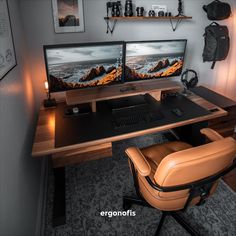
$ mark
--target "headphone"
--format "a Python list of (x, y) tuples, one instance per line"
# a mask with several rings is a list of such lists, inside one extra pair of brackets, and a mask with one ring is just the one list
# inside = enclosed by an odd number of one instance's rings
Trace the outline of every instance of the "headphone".
[[(198, 76), (196, 72), (197, 71), (195, 71), (191, 69), (187, 69), (186, 72), (185, 70), (181, 76), (181, 81), (183, 84), (187, 89), (192, 88), (196, 86), (198, 82)], [(189, 73), (193, 73), (193, 78), (192, 76), (189, 80), (188, 78), (188, 75)]]

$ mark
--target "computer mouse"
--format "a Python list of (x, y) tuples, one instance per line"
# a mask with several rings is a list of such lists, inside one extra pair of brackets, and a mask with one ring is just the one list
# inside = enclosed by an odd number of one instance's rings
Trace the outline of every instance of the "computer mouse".
[(184, 114), (183, 113), (179, 108), (175, 108), (173, 109), (172, 110), (172, 114), (173, 112), (176, 116), (180, 117)]

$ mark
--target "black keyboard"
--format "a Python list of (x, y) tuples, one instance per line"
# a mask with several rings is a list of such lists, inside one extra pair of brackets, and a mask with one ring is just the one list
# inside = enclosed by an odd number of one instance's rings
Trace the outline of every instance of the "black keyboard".
[(128, 127), (134, 126), (136, 125), (149, 124), (157, 121), (163, 119), (163, 115), (159, 112), (147, 112), (145, 113), (134, 113), (127, 115), (125, 115), (113, 116), (113, 124), (116, 129)]

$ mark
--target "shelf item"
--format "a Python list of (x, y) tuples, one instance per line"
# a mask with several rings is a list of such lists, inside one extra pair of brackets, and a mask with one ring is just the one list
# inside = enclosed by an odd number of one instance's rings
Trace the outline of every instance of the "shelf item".
[(177, 31), (176, 30), (178, 26), (182, 21), (183, 20), (189, 20), (193, 18), (189, 16), (170, 16), (162, 17), (154, 16), (156, 17), (151, 17), (145, 16), (147, 17), (141, 17), (133, 16), (131, 17), (104, 17), (105, 22), (106, 20), (107, 26), (107, 34), (110, 32), (112, 34), (115, 28), (117, 21), (137, 21), (154, 20), (170, 20), (170, 21), (173, 31)]

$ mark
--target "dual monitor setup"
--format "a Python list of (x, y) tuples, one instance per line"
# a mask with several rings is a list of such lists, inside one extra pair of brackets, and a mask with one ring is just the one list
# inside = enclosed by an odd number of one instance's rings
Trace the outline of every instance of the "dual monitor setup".
[[(169, 77), (174, 76), (180, 76), (182, 72), (185, 56), (187, 39), (179, 39), (177, 40), (147, 41), (117, 42), (89, 43), (85, 44), (73, 44), (44, 46), (44, 51), (49, 88), (49, 92), (67, 92), (71, 95), (71, 90), (76, 90), (75, 94), (84, 94), (78, 96), (75, 103), (68, 103), (68, 96), (66, 104), (58, 104), (58, 108), (56, 112), (56, 122), (59, 127), (73, 127), (75, 120), (77, 126), (83, 126), (85, 115), (90, 122), (91, 127), (97, 127), (97, 123), (106, 124), (104, 128), (97, 133), (103, 133), (105, 129), (112, 132), (108, 135), (113, 135), (114, 130), (121, 132), (129, 130), (136, 130), (155, 127), (161, 122), (166, 122), (170, 119), (180, 119), (185, 112), (179, 108), (185, 105), (186, 109), (192, 107), (192, 103), (182, 96), (171, 97), (162, 103), (158, 103), (155, 98), (148, 94), (144, 95), (126, 96), (130, 93), (121, 93), (125, 91), (119, 91), (117, 98), (100, 99), (97, 105), (95, 100), (95, 110), (90, 95), (96, 93), (103, 96), (104, 90), (114, 91), (108, 86), (118, 86), (114, 90), (126, 88), (138, 81), (142, 81), (141, 88), (150, 83), (147, 82), (160, 79), (164, 80)], [(70, 119), (63, 119), (72, 117), (74, 118), (72, 124)], [(191, 114), (188, 112), (185, 116), (185, 118)], [(83, 96), (89, 97), (87, 101)], [(81, 100), (86, 102), (82, 104)], [(104, 87), (109, 88), (103, 90)], [(95, 124), (92, 123), (96, 120)]]
[(58, 92), (79, 89), (97, 88), (100, 87), (136, 81), (147, 81), (181, 75), (184, 61), (187, 40), (183, 39), (177, 39), (179, 40), (145, 41), (119, 42), (111, 42), (76, 44), (54, 45), (48, 45), (44, 46), (44, 52), (47, 76), (49, 87), (49, 92)]

